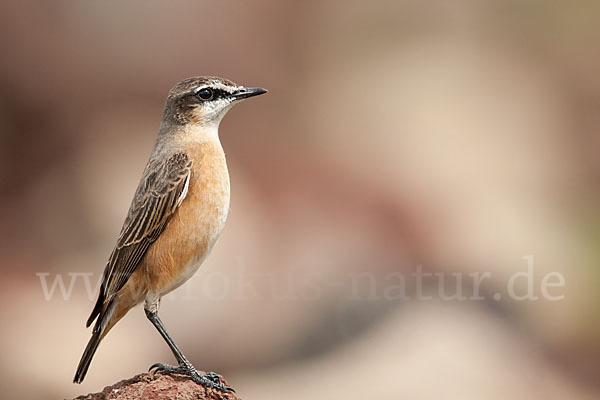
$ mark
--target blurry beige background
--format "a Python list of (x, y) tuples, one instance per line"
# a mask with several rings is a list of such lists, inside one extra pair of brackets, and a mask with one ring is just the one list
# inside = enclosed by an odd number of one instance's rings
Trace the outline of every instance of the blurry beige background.
[[(220, 126), (232, 178), (232, 204), (228, 224), (211, 257), (193, 280), (163, 301), (161, 316), (171, 334), (198, 368), (222, 372), (244, 399), (534, 399), (595, 399), (600, 395), (600, 296), (598, 292), (600, 249), (600, 2), (490, 1), (222, 1), (8, 1), (0, 5), (0, 254), (1, 388), (6, 398), (65, 398), (94, 391), (147, 369), (152, 362), (174, 362), (168, 348), (137, 307), (103, 341), (82, 386), (70, 382), (90, 333), (83, 325), (93, 305), (80, 275), (66, 301), (58, 290), (46, 301), (39, 273), (46, 273), (49, 284), (60, 273), (69, 289), (72, 273), (90, 273), (94, 291), (154, 141), (168, 89), (187, 76), (215, 74), (243, 84), (269, 88), (269, 94), (236, 107)], [(494, 275), (481, 286), (485, 301), (392, 301), (377, 295), (355, 296), (352, 278), (363, 273), (359, 293), (384, 292), (394, 271), (408, 276), (421, 264), (425, 272), (489, 272)], [(567, 285), (552, 292), (566, 296), (560, 301), (492, 300), (493, 293), (504, 293), (510, 274), (527, 269), (526, 255), (534, 255), (536, 295), (544, 273), (562, 272)], [(242, 280), (253, 289), (242, 293), (231, 288)], [(407, 295), (414, 295), (413, 280), (407, 280)], [(312, 294), (286, 293), (289, 286)]]

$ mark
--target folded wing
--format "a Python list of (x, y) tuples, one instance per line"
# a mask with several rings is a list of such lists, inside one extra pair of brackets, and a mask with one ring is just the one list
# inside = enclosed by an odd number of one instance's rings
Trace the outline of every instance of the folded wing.
[(191, 170), (192, 162), (184, 152), (179, 152), (174, 154), (166, 160), (158, 161), (154, 160), (150, 161), (144, 172), (116, 245), (111, 254), (104, 272), (100, 293), (96, 304), (86, 324), (87, 327), (106, 309), (114, 296), (126, 283), (131, 275), (136, 269), (150, 246), (160, 235), (164, 230), (170, 219), (187, 195)]

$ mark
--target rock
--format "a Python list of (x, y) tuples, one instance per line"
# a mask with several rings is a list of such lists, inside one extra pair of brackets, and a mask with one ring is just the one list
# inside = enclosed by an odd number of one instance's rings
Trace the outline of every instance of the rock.
[[(218, 390), (205, 388), (195, 383), (187, 377), (180, 375), (170, 375), (158, 373), (153, 375), (148, 373), (143, 373), (117, 383), (111, 386), (106, 387), (102, 392), (79, 396), (73, 400), (136, 400), (140, 399), (151, 400), (170, 400), (172, 399), (183, 400), (199, 399), (204, 400), (240, 400), (233, 392), (224, 393)], [(229, 384), (221, 377), (223, 383), (227, 386)]]

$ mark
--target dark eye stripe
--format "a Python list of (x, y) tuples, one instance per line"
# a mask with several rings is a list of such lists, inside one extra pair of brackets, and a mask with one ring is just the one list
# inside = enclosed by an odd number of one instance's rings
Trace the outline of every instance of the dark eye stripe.
[(224, 97), (229, 94), (225, 91), (221, 89), (213, 89), (214, 94), (214, 98), (220, 98)]
[[(199, 98), (204, 101), (207, 101), (225, 97), (229, 95), (230, 95), (230, 93), (224, 90), (216, 88), (206, 87), (196, 91), (193, 95), (197, 96)], [(208, 91), (212, 91), (212, 97), (208, 96), (204, 96), (202, 95)]]

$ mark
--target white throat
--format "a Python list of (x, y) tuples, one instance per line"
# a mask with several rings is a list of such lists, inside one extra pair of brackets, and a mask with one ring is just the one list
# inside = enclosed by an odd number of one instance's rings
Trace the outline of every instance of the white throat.
[(187, 131), (184, 136), (185, 138), (189, 138), (189, 140), (197, 142), (210, 141), (214, 141), (219, 142), (219, 123), (203, 124), (188, 124), (184, 129)]
[(218, 132), (220, 123), (225, 115), (231, 108), (234, 105), (232, 104), (220, 111), (219, 114), (209, 120), (202, 123), (191, 124), (187, 124), (185, 129), (187, 130), (187, 136), (191, 139), (195, 141), (214, 140), (219, 142), (219, 136)]

